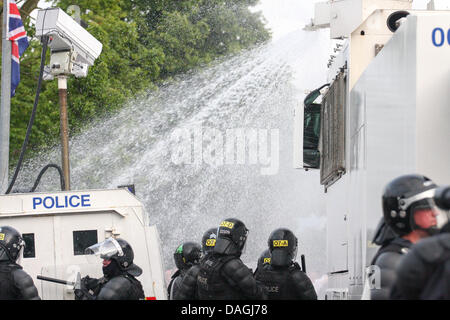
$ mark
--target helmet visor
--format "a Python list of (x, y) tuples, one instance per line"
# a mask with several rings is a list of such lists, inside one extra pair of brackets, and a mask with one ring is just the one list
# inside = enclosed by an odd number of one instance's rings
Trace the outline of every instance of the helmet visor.
[(412, 205), (411, 210), (411, 217), (413, 220), (413, 225), (423, 230), (440, 230), (449, 220), (449, 212), (438, 207), (435, 202), (433, 198), (426, 198), (428, 199), (423, 199)]
[(399, 201), (399, 205), (401, 210), (406, 211), (408, 207), (409, 207), (413, 204), (422, 200), (431, 200), (434, 198), (436, 191), (437, 188), (433, 188), (420, 193), (414, 195), (410, 197), (401, 199)]
[(106, 260), (110, 260), (114, 255), (120, 256), (124, 255), (121, 247), (119, 243), (113, 238), (109, 238), (104, 241), (91, 246), (86, 249), (85, 253), (89, 262), (92, 262), (98, 258)]

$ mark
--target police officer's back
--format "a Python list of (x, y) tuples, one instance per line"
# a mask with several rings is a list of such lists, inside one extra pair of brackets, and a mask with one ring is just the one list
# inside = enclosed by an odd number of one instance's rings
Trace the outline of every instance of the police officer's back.
[(103, 259), (103, 271), (104, 277), (97, 279), (86, 277), (82, 279), (82, 288), (75, 290), (75, 294), (78, 300), (136, 300), (145, 299), (144, 291), (140, 282), (135, 278), (142, 274), (142, 269), (133, 263), (134, 257), (134, 253), (128, 242), (122, 239), (109, 238), (103, 242), (99, 243), (88, 248), (86, 252), (93, 255), (98, 256)]
[(443, 233), (423, 240), (416, 244), (400, 263), (397, 272), (396, 281), (393, 286), (390, 299), (413, 300), (450, 300), (450, 233)]
[[(200, 270), (200, 264), (195, 264), (190, 268), (188, 269), (183, 277), (179, 286), (179, 290), (174, 293), (173, 298), (175, 300), (198, 300), (197, 289), (197, 277)], [(211, 254), (214, 248), (216, 240), (217, 228), (210, 228), (203, 234), (202, 239), (202, 259), (204, 259)]]
[(232, 218), (222, 221), (218, 229), (217, 240), (213, 252), (200, 262), (200, 270), (197, 277), (198, 296), (200, 300), (231, 300), (254, 299), (264, 299), (265, 295), (262, 287), (258, 285), (253, 277), (252, 271), (242, 262), (240, 258), (247, 239), (248, 231), (243, 222), (237, 219)]
[(23, 250), (25, 243), (20, 233), (14, 228), (8, 226), (0, 227), (0, 300), (40, 300), (37, 289), (34, 284), (32, 279), (22, 268), (17, 262)]
[(298, 241), (294, 234), (289, 229), (278, 229), (273, 231), (268, 240), (270, 255), (270, 263), (266, 263), (263, 267), (258, 269), (255, 275), (256, 280), (264, 285), (270, 300), (288, 300), (292, 299), (305, 300), (317, 300), (317, 295), (310, 279), (301, 269), (295, 261), (298, 247)]
[(434, 191), (437, 187), (431, 180), (422, 175), (411, 174), (401, 176), (389, 182), (385, 188), (382, 196), (383, 214), (384, 220), (386, 224), (397, 236), (385, 243), (379, 250), (373, 259), (372, 264), (376, 266), (379, 273), (380, 283), (380, 287), (372, 287), (370, 290), (370, 296), (372, 300), (384, 300), (389, 299), (391, 293), (391, 289), (396, 280), (396, 270), (399, 265), (412, 246), (420, 240), (438, 232), (436, 216), (433, 209), (435, 205), (432, 199)]
[(201, 246), (194, 242), (189, 241), (182, 244), (177, 248), (174, 254), (174, 258), (175, 264), (178, 269), (172, 276), (170, 282), (168, 286), (168, 300), (174, 300), (176, 295), (185, 276), (189, 269), (196, 265), (200, 262), (201, 254)]

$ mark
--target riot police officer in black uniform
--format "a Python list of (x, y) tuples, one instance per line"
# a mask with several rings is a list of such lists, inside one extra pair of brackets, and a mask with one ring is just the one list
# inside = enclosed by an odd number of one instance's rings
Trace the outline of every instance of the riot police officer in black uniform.
[(200, 264), (200, 270), (197, 277), (198, 298), (201, 300), (222, 300), (263, 299), (266, 297), (262, 286), (257, 284), (250, 269), (242, 262), (240, 258), (246, 242), (248, 234), (248, 230), (242, 221), (234, 218), (223, 220), (218, 228), (216, 243), (213, 252), (203, 259)]
[[(434, 199), (439, 209), (446, 210), (440, 215), (442, 223), (446, 223), (442, 228), (439, 234), (422, 240), (413, 247), (400, 263), (396, 273), (396, 279), (391, 292), (391, 299), (414, 300), (450, 300), (450, 225), (449, 221), (450, 199), (450, 187), (443, 187), (436, 190)], [(432, 207), (434, 211), (437, 208)]]
[(379, 278), (380, 287), (377, 286), (370, 288), (370, 296), (371, 300), (389, 300), (391, 289), (396, 279), (396, 269), (413, 244), (424, 238), (428, 237), (439, 232), (437, 225), (436, 214), (432, 209), (434, 205), (432, 198), (437, 186), (428, 178), (424, 176), (415, 174), (401, 176), (393, 180), (385, 187), (382, 198), (383, 214), (386, 225), (397, 235), (384, 243), (375, 256), (372, 261), (372, 265), (378, 267), (373, 271), (379, 273), (373, 275)]
[(86, 249), (86, 253), (90, 255), (97, 256), (103, 259), (103, 271), (104, 277), (99, 279), (93, 279), (88, 276), (82, 279), (81, 288), (75, 290), (76, 299), (81, 300), (142, 300), (146, 298), (140, 281), (135, 278), (142, 274), (142, 269), (133, 263), (134, 257), (134, 253), (132, 248), (128, 242), (122, 239), (109, 238), (104, 241)]
[(270, 254), (270, 264), (266, 263), (263, 267), (258, 269), (255, 275), (256, 280), (264, 285), (270, 300), (289, 300), (293, 299), (304, 300), (317, 300), (317, 295), (311, 281), (307, 275), (303, 272), (298, 264), (295, 260), (298, 248), (298, 241), (295, 235), (289, 229), (281, 228), (272, 232), (269, 238), (268, 242)]
[(179, 290), (182, 281), (185, 276), (187, 271), (199, 263), (202, 254), (200, 245), (194, 242), (185, 242), (179, 246), (176, 250), (174, 254), (174, 259), (176, 266), (178, 269), (172, 276), (171, 280), (168, 287), (168, 299), (173, 300)]
[[(186, 273), (181, 282), (179, 288), (173, 296), (173, 300), (198, 300), (197, 289), (197, 277), (200, 270), (200, 264), (194, 264)], [(202, 259), (204, 259), (212, 253), (215, 246), (217, 230), (217, 228), (211, 228), (204, 233), (202, 237), (202, 250), (203, 254)]]
[(9, 226), (0, 227), (0, 300), (40, 300), (37, 289), (34, 284), (32, 279), (22, 268), (17, 262), (23, 250), (25, 243), (20, 233), (15, 229)]

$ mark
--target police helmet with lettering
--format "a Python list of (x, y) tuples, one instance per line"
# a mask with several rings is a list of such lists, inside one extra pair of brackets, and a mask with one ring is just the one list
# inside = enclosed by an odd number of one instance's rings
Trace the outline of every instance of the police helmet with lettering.
[(194, 265), (199, 263), (202, 255), (201, 247), (198, 243), (192, 242), (185, 242), (178, 247), (174, 253), (174, 257), (175, 263), (178, 269), (183, 271), (188, 269)]
[(271, 263), (271, 256), (270, 251), (271, 250), (267, 249), (263, 251), (258, 260), (257, 267), (259, 269), (263, 268), (266, 264), (267, 265)]
[(268, 242), (269, 249), (271, 256), (271, 266), (290, 266), (295, 259), (297, 254), (298, 244), (298, 240), (296, 236), (288, 229), (284, 228), (280, 228), (273, 231), (269, 237)]
[(0, 261), (5, 261), (16, 262), (20, 255), (21, 250), (25, 247), (25, 243), (23, 239), (21, 234), (15, 228), (8, 226), (2, 226), (0, 229)]
[[(382, 203), (384, 220), (389, 227), (400, 236), (406, 235), (415, 229), (422, 229), (414, 223), (414, 212), (419, 209), (428, 209), (434, 207), (434, 192), (437, 187), (430, 179), (422, 175), (410, 174), (398, 177), (389, 182), (384, 189), (382, 196)], [(426, 230), (431, 234), (436, 233), (437, 226), (433, 226)]]
[(208, 253), (212, 251), (214, 248), (216, 242), (217, 234), (217, 228), (210, 228), (203, 234), (202, 241), (202, 249), (204, 253)]
[(217, 230), (217, 235), (216, 244), (213, 251), (215, 253), (230, 255), (235, 255), (240, 256), (244, 248), (248, 235), (248, 230), (243, 222), (235, 218), (230, 218), (222, 221), (219, 226)]

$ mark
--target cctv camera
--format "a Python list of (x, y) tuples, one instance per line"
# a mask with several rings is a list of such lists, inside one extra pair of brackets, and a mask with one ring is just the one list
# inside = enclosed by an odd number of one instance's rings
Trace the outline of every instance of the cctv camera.
[(87, 66), (91, 66), (101, 53), (102, 49), (102, 44), (72, 18), (59, 8), (48, 8), (50, 9), (39, 10), (38, 13), (36, 25), (36, 36), (40, 38), (44, 36), (49, 36), (49, 41), (48, 46), (51, 48), (52, 52), (68, 51), (72, 51), (76, 54), (77, 60), (76, 62), (80, 64), (87, 64)]

